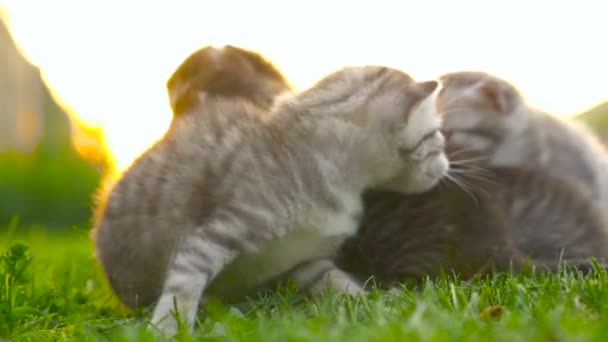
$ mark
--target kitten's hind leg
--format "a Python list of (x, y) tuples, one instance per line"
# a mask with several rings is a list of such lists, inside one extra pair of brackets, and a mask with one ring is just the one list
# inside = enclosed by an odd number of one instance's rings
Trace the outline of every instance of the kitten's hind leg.
[(238, 236), (230, 235), (235, 232), (224, 225), (216, 224), (202, 227), (184, 238), (177, 252), (168, 268), (163, 289), (152, 316), (152, 323), (156, 325), (167, 335), (174, 335), (177, 331), (177, 322), (174, 316), (175, 306), (177, 306), (177, 316), (191, 330), (197, 314), (199, 302), (204, 290), (217, 274), (241, 252), (245, 241)]
[(319, 294), (328, 286), (339, 292), (355, 296), (361, 294), (367, 293), (358, 282), (344, 271), (337, 267), (333, 261), (329, 259), (314, 259), (316, 260), (307, 261), (300, 264), (291, 269), (288, 276), (293, 279), (299, 288), (308, 288), (313, 294)]

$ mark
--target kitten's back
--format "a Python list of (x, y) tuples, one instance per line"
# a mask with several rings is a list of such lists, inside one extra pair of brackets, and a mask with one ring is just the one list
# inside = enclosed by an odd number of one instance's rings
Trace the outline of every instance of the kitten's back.
[(244, 141), (236, 132), (247, 131), (244, 127), (266, 115), (275, 97), (290, 89), (290, 85), (272, 65), (256, 53), (229, 46), (224, 48), (206, 47), (195, 52), (179, 66), (168, 82), (169, 95), (175, 115), (165, 136), (139, 157), (108, 192), (101, 195), (101, 201), (96, 209), (94, 226), (92, 233), (96, 255), (113, 290), (129, 308), (150, 304), (159, 297), (167, 265), (185, 231), (193, 225), (204, 220), (214, 208), (216, 199), (208, 190), (222, 174), (222, 159), (218, 158), (214, 164), (206, 164), (203, 160), (214, 160), (209, 155), (225, 149), (234, 149)]
[(493, 170), (502, 184), (502, 190), (497, 197), (504, 208), (509, 221), (515, 246), (520, 254), (540, 265), (556, 265), (560, 258), (570, 262), (584, 262), (592, 256), (603, 262), (608, 262), (608, 220), (603, 210), (594, 204), (576, 182), (571, 179), (552, 177), (544, 173), (531, 170), (505, 169)]
[(442, 268), (449, 273), (453, 272), (467, 278), (474, 274), (488, 272), (494, 267), (500, 271), (508, 271), (512, 264), (517, 269), (525, 265), (556, 268), (564, 248), (563, 260), (577, 264), (588, 262), (588, 258), (593, 257), (608, 262), (608, 223), (605, 216), (576, 185), (534, 170), (494, 168), (492, 180), (467, 180), (477, 192), (474, 199), (455, 184), (445, 184), (421, 195), (405, 195), (383, 192), (368, 192), (365, 197), (365, 214), (359, 234), (344, 245), (339, 258), (340, 265), (364, 279), (374, 276), (381, 284), (389, 285), (397, 281), (437, 276)]
[(550, 171), (567, 178), (581, 186), (584, 191), (594, 198), (598, 198), (603, 208), (608, 209), (608, 177), (605, 172), (608, 168), (608, 153), (592, 131), (582, 123), (576, 121), (570, 118), (561, 118), (548, 114), (544, 114), (538, 117), (538, 128), (547, 156), (546, 168)]

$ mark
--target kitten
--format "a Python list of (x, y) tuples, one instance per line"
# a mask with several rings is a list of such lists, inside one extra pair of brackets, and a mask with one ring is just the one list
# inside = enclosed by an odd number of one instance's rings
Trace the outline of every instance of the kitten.
[(265, 111), (269, 111), (277, 95), (294, 89), (290, 83), (273, 63), (258, 53), (231, 45), (227, 45), (221, 48), (210, 46), (204, 47), (193, 53), (179, 65), (167, 82), (167, 89), (173, 114), (177, 116), (196, 107), (199, 103), (201, 93), (205, 92), (228, 97), (236, 97), (245, 99), (250, 103)]
[[(362, 208), (361, 193), (365, 188), (384, 188), (407, 193), (421, 192), (433, 187), (448, 170), (448, 162), (443, 150), (443, 137), (439, 131), (440, 120), (435, 110), (436, 81), (416, 82), (403, 72), (381, 66), (346, 67), (329, 75), (307, 90), (282, 98), (269, 115), (249, 101), (202, 89), (196, 98), (199, 102), (186, 113), (175, 117), (166, 135), (135, 162), (112, 189), (95, 231), (96, 253), (113, 287), (132, 288), (135, 298), (120, 298), (126, 302), (146, 305), (157, 299), (152, 321), (170, 334), (176, 330), (176, 322), (171, 313), (175, 302), (184, 321), (192, 326), (202, 293), (221, 296), (224, 289), (233, 294), (235, 288), (246, 289), (286, 272), (301, 287), (318, 293), (328, 283), (338, 291), (353, 294), (363, 291), (361, 286), (333, 263), (333, 255), (344, 239), (355, 233)], [(121, 279), (117, 277), (135, 269), (144, 269), (148, 277)], [(133, 241), (139, 241), (139, 248), (133, 248)]]
[[(274, 98), (292, 90), (292, 86), (280, 71), (268, 60), (256, 52), (228, 45), (223, 47), (206, 46), (194, 52), (178, 66), (167, 82), (168, 94), (175, 120), (181, 120), (181, 114), (196, 111), (204, 94), (213, 94), (245, 103), (257, 107), (248, 114), (264, 116), (270, 111)], [(157, 300), (161, 290), (164, 267), (158, 267), (156, 259), (157, 248), (175, 248), (175, 236), (168, 228), (151, 236), (142, 230), (143, 236), (130, 236), (133, 232), (122, 230), (112, 233), (116, 236), (107, 235), (105, 239), (97, 238), (99, 225), (106, 212), (107, 197), (112, 184), (108, 183), (100, 192), (91, 235), (95, 240), (97, 257), (100, 258), (100, 251), (106, 251), (101, 261), (112, 289), (126, 306), (133, 309), (139, 305), (148, 305)], [(170, 148), (167, 141), (151, 149), (154, 156), (163, 160), (150, 160), (150, 156), (141, 158), (122, 182), (139, 183), (139, 189), (129, 190), (122, 187), (123, 196), (127, 196), (125, 209), (133, 215), (130, 219), (133, 224), (152, 219), (166, 220), (166, 217), (157, 217), (158, 205), (167, 205), (164, 199), (153, 199), (156, 193), (168, 192), (176, 183), (168, 178), (168, 175), (156, 169), (146, 180), (143, 173), (148, 166), (166, 162), (168, 169), (173, 161), (171, 155), (165, 155)], [(129, 258), (119, 254), (121, 250), (133, 250), (133, 257), (140, 261), (137, 268), (128, 262)], [(145, 203), (138, 204), (133, 196), (142, 192)], [(166, 140), (175, 140), (170, 133)], [(114, 190), (115, 197), (121, 192)], [(138, 172), (136, 177), (129, 175)], [(179, 203), (185, 203), (183, 198)]]
[(442, 128), (448, 142), (476, 152), (481, 156), (489, 157), (485, 165), (496, 167), (535, 168), (541, 169), (561, 177), (566, 177), (577, 183), (604, 209), (608, 208), (608, 157), (604, 148), (594, 134), (582, 124), (574, 120), (557, 117), (537, 110), (527, 103), (522, 94), (511, 84), (495, 76), (481, 72), (469, 72), (465, 71), (445, 74), (439, 78), (443, 85), (438, 97), (438, 108), (444, 118)]
[(492, 178), (470, 177), (466, 180), (470, 189), (475, 190), (474, 198), (455, 183), (446, 183), (423, 194), (407, 195), (383, 191), (367, 191), (364, 196), (365, 213), (358, 234), (345, 242), (337, 260), (337, 265), (364, 281), (372, 277), (386, 287), (405, 280), (419, 280), (427, 276), (437, 277), (441, 269), (448, 273), (455, 273), (466, 279), (476, 274), (483, 274), (492, 270), (505, 271), (531, 266), (556, 270), (561, 260), (575, 266), (584, 267), (592, 256), (603, 262), (608, 262), (608, 223), (605, 216), (573, 182), (556, 178), (536, 169), (497, 168), (491, 168)]
[[(440, 268), (466, 276), (489, 271), (493, 265), (497, 270), (508, 271), (511, 261), (516, 269), (527, 264), (545, 267), (555, 270), (561, 257), (570, 264), (583, 267), (591, 256), (607, 262), (608, 226), (605, 213), (588, 197), (594, 181), (601, 178), (584, 174), (585, 169), (598, 175), (604, 152), (598, 149), (593, 137), (576, 136), (584, 132), (573, 124), (532, 110), (523, 102), (523, 98), (510, 84), (486, 74), (465, 72), (441, 76), (443, 83), (437, 99), (439, 110), (444, 116), (443, 126), (451, 155), (453, 173), (458, 165), (465, 163), (468, 169), (465, 174), (468, 190), (455, 183), (445, 184), (421, 195), (406, 195), (371, 190), (364, 196), (365, 212), (360, 233), (345, 244), (337, 261), (340, 266), (364, 279), (373, 275), (380, 281), (387, 282), (438, 275)], [(491, 174), (483, 176), (478, 173), (484, 168)], [(565, 135), (564, 141), (556, 142), (560, 134)], [(582, 170), (577, 169), (578, 164), (583, 164)]]

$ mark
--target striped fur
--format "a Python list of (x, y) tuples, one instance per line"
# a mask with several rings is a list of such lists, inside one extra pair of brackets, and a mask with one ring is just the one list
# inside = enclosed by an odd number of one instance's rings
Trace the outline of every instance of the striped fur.
[[(405, 193), (429, 190), (446, 172), (448, 167), (434, 101), (436, 81), (417, 83), (403, 72), (382, 66), (347, 67), (329, 75), (307, 90), (281, 98), (270, 113), (264, 112), (258, 104), (207, 88), (199, 93), (196, 102), (174, 118), (165, 136), (138, 159), (111, 190), (95, 230), (96, 253), (113, 288), (126, 289), (121, 299), (130, 306), (156, 304), (152, 320), (166, 332), (175, 332), (176, 323), (171, 314), (175, 302), (185, 323), (192, 325), (202, 295), (221, 295), (246, 290), (282, 274), (289, 274), (301, 287), (319, 290), (322, 279), (339, 291), (354, 293), (361, 291), (361, 286), (333, 264), (331, 259), (345, 238), (355, 233), (362, 208), (360, 195), (365, 188), (384, 187)], [(128, 276), (127, 271), (144, 270), (145, 276)], [(214, 61), (224, 56), (222, 50), (214, 52)], [(140, 242), (135, 249), (126, 239)]]

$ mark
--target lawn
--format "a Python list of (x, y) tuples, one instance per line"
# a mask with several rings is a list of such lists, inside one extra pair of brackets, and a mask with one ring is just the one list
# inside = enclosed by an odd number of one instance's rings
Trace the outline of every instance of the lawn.
[[(193, 335), (181, 334), (178, 339), (185, 341), (211, 340), (224, 341), (443, 341), (608, 341), (608, 280), (606, 272), (598, 269), (589, 275), (563, 271), (558, 275), (515, 275), (503, 273), (474, 279), (470, 284), (451, 277), (426, 282), (417, 288), (404, 288), (389, 292), (376, 291), (365, 298), (347, 299), (328, 293), (316, 299), (297, 294), (290, 286), (278, 290), (274, 295), (249, 299), (231, 306), (214, 301), (201, 310), (198, 324)], [(0, 340), (23, 341), (146, 341), (163, 340), (146, 327), (147, 315), (143, 312), (130, 313), (122, 309), (107, 287), (93, 258), (87, 231), (75, 228), (63, 233), (49, 233), (40, 227), (14, 229), (15, 225), (0, 237)]]

